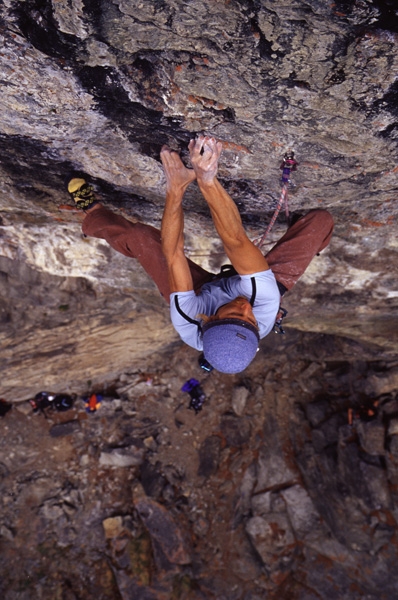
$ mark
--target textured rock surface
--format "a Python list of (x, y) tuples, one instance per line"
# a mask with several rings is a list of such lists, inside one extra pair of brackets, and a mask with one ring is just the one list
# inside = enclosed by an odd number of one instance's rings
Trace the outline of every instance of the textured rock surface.
[[(329, 208), (336, 219), (336, 233), (329, 251), (315, 261), (289, 300), (291, 328), (340, 334), (396, 350), (396, 220), (397, 18), (392, 2), (365, 2), (325, 4), (316, 0), (295, 2), (204, 2), (155, 1), (62, 2), (41, 0), (7, 0), (0, 9), (2, 49), (0, 56), (2, 99), (0, 132), (2, 233), (0, 250), (2, 278), (1, 311), (8, 380), (1, 392), (22, 400), (27, 391), (20, 364), (35, 382), (33, 371), (39, 372), (46, 386), (55, 386), (54, 375), (64, 364), (64, 384), (101, 376), (129, 364), (138, 355), (176, 339), (167, 326), (167, 313), (148, 282), (136, 268), (95, 241), (82, 241), (79, 232), (80, 215), (58, 209), (69, 201), (63, 189), (64, 177), (76, 168), (89, 174), (105, 202), (126, 213), (159, 225), (165, 181), (158, 158), (161, 145), (167, 143), (185, 153), (188, 140), (199, 131), (206, 131), (225, 143), (220, 175), (239, 207), (250, 234), (256, 238), (270, 218), (279, 195), (279, 163), (284, 152), (292, 147), (300, 164), (290, 209)], [(187, 197), (187, 246), (193, 258), (214, 269), (223, 260), (207, 211), (193, 186)], [(137, 331), (135, 315), (142, 315), (144, 290), (150, 291), (147, 319), (153, 323), (153, 309), (161, 318), (146, 335)], [(105, 340), (117, 339), (116, 361), (104, 350)], [(269, 245), (285, 230), (282, 220), (269, 237)], [(134, 349), (123, 340), (136, 336)], [(70, 306), (60, 316), (59, 306)]]
[[(1, 368), (0, 397), (20, 403), (1, 420), (3, 450), (0, 468), (3, 508), (0, 525), (3, 561), (2, 594), (5, 598), (124, 598), (245, 600), (335, 598), (348, 600), (396, 597), (397, 441), (397, 193), (398, 19), (394, 0), (325, 3), (320, 0), (205, 0), (98, 0), (4, 0), (0, 8), (0, 217), (0, 324)], [(299, 165), (289, 203), (294, 213), (316, 207), (329, 209), (337, 222), (331, 245), (311, 266), (284, 303), (289, 311), (286, 340), (266, 339), (252, 368), (240, 378), (208, 377), (205, 385), (210, 407), (196, 417), (186, 410), (179, 388), (195, 371), (196, 353), (181, 348), (160, 295), (140, 267), (97, 240), (81, 238), (81, 214), (71, 211), (63, 180), (74, 170), (88, 174), (104, 204), (129, 217), (160, 226), (165, 182), (158, 155), (164, 142), (179, 150), (187, 162), (187, 141), (203, 130), (224, 142), (219, 176), (236, 202), (252, 239), (263, 233), (279, 198), (280, 161), (286, 149), (294, 149)], [(186, 246), (191, 257), (215, 272), (225, 260), (207, 209), (194, 185), (186, 197)], [(71, 414), (32, 418), (23, 401), (42, 389), (82, 394), (96, 388), (110, 397), (96, 416), (77, 409)], [(174, 562), (134, 506), (131, 489), (138, 481), (144, 489), (142, 500), (163, 515), (183, 560)], [(267, 250), (287, 228), (281, 216), (263, 248)], [(146, 357), (152, 355), (152, 376), (145, 377)], [(21, 558), (21, 569), (15, 574), (15, 555)]]
[[(3, 600), (26, 599), (80, 598), (178, 600), (308, 600), (314, 598), (348, 600), (389, 600), (397, 596), (398, 440), (396, 387), (390, 387), (397, 363), (380, 359), (380, 352), (365, 352), (357, 343), (326, 335), (293, 333), (290, 340), (281, 336), (268, 344), (243, 376), (200, 373), (193, 351), (180, 347), (166, 357), (158, 356), (138, 362), (137, 369), (122, 374), (105, 396), (97, 413), (86, 414), (83, 401), (77, 398), (73, 410), (63, 413), (32, 414), (30, 403), (17, 403), (0, 421), (0, 541), (1, 545), (0, 590)], [(189, 396), (180, 389), (190, 375), (199, 378), (207, 399), (200, 413), (188, 410)], [(247, 389), (245, 406), (240, 417), (233, 413), (233, 399)], [(383, 380), (383, 394), (376, 391)], [(270, 352), (276, 342), (278, 353)]]

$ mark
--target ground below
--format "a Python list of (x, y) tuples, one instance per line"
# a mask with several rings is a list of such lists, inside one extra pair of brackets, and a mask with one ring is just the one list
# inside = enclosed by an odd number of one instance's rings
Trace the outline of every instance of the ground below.
[[(396, 361), (374, 349), (365, 350), (355, 342), (321, 334), (302, 334), (292, 331), (264, 343), (247, 373), (232, 377), (200, 370), (195, 351), (181, 347), (146, 360), (97, 391), (105, 397), (94, 413), (88, 413), (80, 395), (70, 411), (33, 414), (29, 402), (17, 403), (1, 420), (1, 588), (3, 600), (92, 598), (134, 600), (212, 599), (217, 600), (309, 599), (380, 600), (395, 597), (398, 589), (394, 566), (397, 559), (398, 404), (396, 395), (398, 371)], [(188, 408), (191, 396), (180, 389), (191, 378), (198, 380), (207, 398), (200, 413)]]

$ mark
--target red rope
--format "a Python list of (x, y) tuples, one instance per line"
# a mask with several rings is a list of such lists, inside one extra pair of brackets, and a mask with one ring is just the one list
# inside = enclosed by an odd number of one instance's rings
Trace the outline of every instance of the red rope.
[(289, 218), (288, 199), (288, 184), (283, 184), (281, 194), (276, 208), (273, 216), (266, 230), (262, 236), (253, 241), (253, 242), (257, 247), (261, 247), (263, 244), (267, 235), (268, 235), (275, 223), (281, 209), (284, 204), (285, 208), (285, 213), (288, 221)]

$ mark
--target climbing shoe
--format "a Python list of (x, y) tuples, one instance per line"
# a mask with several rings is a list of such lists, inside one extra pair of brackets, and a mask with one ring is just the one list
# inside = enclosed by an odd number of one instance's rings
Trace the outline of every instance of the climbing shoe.
[(68, 191), (72, 197), (76, 205), (79, 209), (86, 210), (91, 207), (97, 202), (95, 196), (92, 186), (88, 184), (86, 180), (82, 178), (76, 177), (69, 180), (67, 187)]

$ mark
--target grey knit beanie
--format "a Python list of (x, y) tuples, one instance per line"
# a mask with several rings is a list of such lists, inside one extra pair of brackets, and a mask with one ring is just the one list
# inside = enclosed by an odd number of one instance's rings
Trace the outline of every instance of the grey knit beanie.
[(254, 358), (258, 349), (259, 335), (257, 328), (245, 321), (238, 319), (220, 319), (206, 323), (202, 328), (203, 336), (203, 350), (205, 359), (218, 371), (231, 374), (243, 371), (251, 362)]

